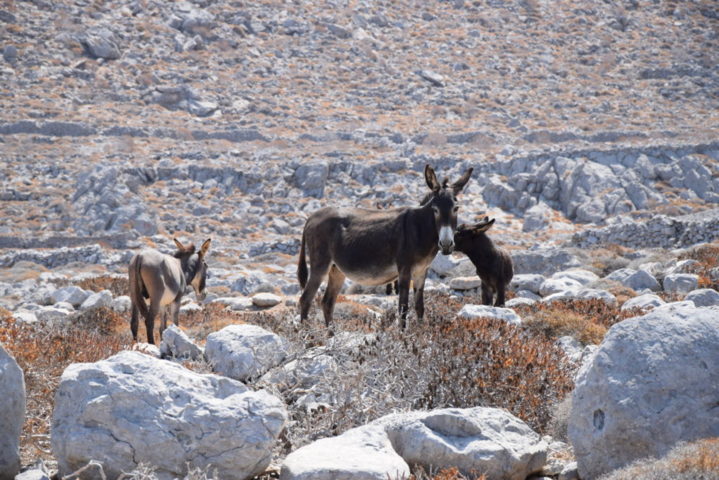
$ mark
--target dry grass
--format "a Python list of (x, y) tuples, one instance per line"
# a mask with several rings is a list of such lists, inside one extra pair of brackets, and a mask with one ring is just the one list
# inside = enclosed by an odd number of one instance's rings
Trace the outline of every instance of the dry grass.
[(103, 276), (84, 279), (77, 283), (79, 287), (89, 291), (99, 292), (103, 290), (108, 290), (112, 292), (113, 297), (129, 295), (128, 284), (128, 279), (124, 277)]
[(676, 446), (664, 457), (660, 459), (646, 459), (640, 460), (628, 466), (601, 477), (602, 480), (719, 480), (719, 437), (699, 440), (691, 443), (683, 443)]
[(719, 277), (712, 278), (711, 270), (719, 267), (719, 243), (709, 243), (696, 246), (689, 249), (679, 257), (680, 260), (687, 259), (693, 259), (699, 262), (694, 271), (699, 277), (699, 288), (712, 288), (719, 291)]
[(524, 321), (524, 325), (535, 332), (543, 334), (547, 339), (554, 339), (568, 335), (573, 337), (583, 344), (600, 344), (608, 328), (623, 320), (637, 315), (636, 311), (623, 311), (616, 307), (612, 307), (600, 300), (572, 300), (548, 304), (540, 303), (518, 309)]

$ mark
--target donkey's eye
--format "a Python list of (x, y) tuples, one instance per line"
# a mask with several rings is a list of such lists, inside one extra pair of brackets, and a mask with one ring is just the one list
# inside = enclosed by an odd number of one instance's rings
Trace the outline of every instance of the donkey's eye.
[(434, 206), (432, 207), (435, 215), (439, 215), (440, 211), (438, 207)]
[(456, 213), (458, 212), (459, 208), (460, 207), (456, 206), (453, 208), (453, 212)]

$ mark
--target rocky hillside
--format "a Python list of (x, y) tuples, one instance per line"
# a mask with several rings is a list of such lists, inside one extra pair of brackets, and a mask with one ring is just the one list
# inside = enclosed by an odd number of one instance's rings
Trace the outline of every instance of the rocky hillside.
[[(243, 477), (333, 478), (337, 462), (358, 475), (428, 478), (459, 479), (480, 468), (498, 478), (592, 479), (648, 455), (665, 456), (676, 442), (716, 436), (716, 314), (719, 303), (719, 11), (714, 0), (317, 1), (5, 0), (0, 8), (0, 373), (9, 406), (0, 412), (0, 476), (44, 459), (50, 470), (68, 474), (105, 454), (118, 437), (127, 440), (103, 464), (110, 476), (134, 469), (133, 478), (207, 479), (211, 464)], [(395, 327), (396, 296), (347, 282), (336, 307), (336, 327), (328, 332), (314, 307), (308, 324), (298, 325), (296, 264), (302, 227), (309, 213), (325, 205), (379, 208), (415, 205), (427, 191), (422, 172), (426, 164), (452, 179), (471, 166), (475, 172), (460, 198), (460, 220), (470, 223), (487, 214), (497, 220), (488, 235), (511, 254), (515, 271), (505, 310), (478, 305), (481, 283), (471, 262), (462, 255), (437, 256), (429, 272), (426, 325), (411, 319), (406, 332)], [(131, 256), (143, 246), (173, 252), (173, 236), (198, 245), (210, 236), (208, 295), (203, 304), (191, 293), (184, 298), (178, 329), (167, 330), (161, 350), (130, 341), (126, 270)], [(651, 446), (643, 422), (660, 427), (674, 421), (661, 411), (689, 419), (677, 435), (653, 429)], [(613, 405), (613, 395), (652, 400), (631, 410)], [(618, 417), (638, 435), (621, 444), (614, 429)], [(672, 458), (691, 452), (717, 450), (712, 443), (681, 446)], [(655, 383), (644, 382), (643, 371), (670, 371)], [(697, 330), (707, 331), (700, 349), (690, 340)], [(664, 400), (666, 391), (690, 391), (684, 397)], [(672, 345), (660, 356), (654, 346), (664, 340)], [(625, 351), (649, 363), (626, 362)], [(147, 441), (169, 447), (156, 453)], [(342, 460), (367, 458), (356, 467)], [(628, 392), (603, 388), (628, 384)], [(159, 384), (153, 372), (167, 371)]]

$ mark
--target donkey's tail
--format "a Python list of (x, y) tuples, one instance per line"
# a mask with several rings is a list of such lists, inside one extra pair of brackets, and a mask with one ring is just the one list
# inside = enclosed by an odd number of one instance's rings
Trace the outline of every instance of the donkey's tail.
[(141, 274), (141, 268), (142, 264), (140, 255), (135, 255), (130, 262), (129, 271), (129, 291), (133, 307), (136, 306), (144, 318), (148, 315), (148, 309), (143, 294), (144, 286)]
[(305, 232), (303, 231), (300, 248), (298, 265), (298, 269), (297, 273), (300, 286), (304, 289), (307, 282), (308, 276), (308, 272), (305, 253), (305, 242), (306, 244), (305, 236)]

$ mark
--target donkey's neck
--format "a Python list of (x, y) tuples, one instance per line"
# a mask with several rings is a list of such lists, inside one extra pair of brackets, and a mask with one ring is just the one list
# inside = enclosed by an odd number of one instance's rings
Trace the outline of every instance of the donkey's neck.
[(438, 242), (439, 241), (438, 230), (435, 221), (435, 216), (431, 204), (426, 202), (423, 206), (412, 209), (412, 222), (415, 235), (415, 241), (421, 252), (427, 252), (428, 254), (435, 255), (439, 249)]
[(198, 264), (199, 262), (195, 259), (193, 259), (193, 254), (188, 256), (181, 257), (179, 258), (181, 269), (186, 280), (186, 284), (189, 285), (192, 281), (197, 272)]

